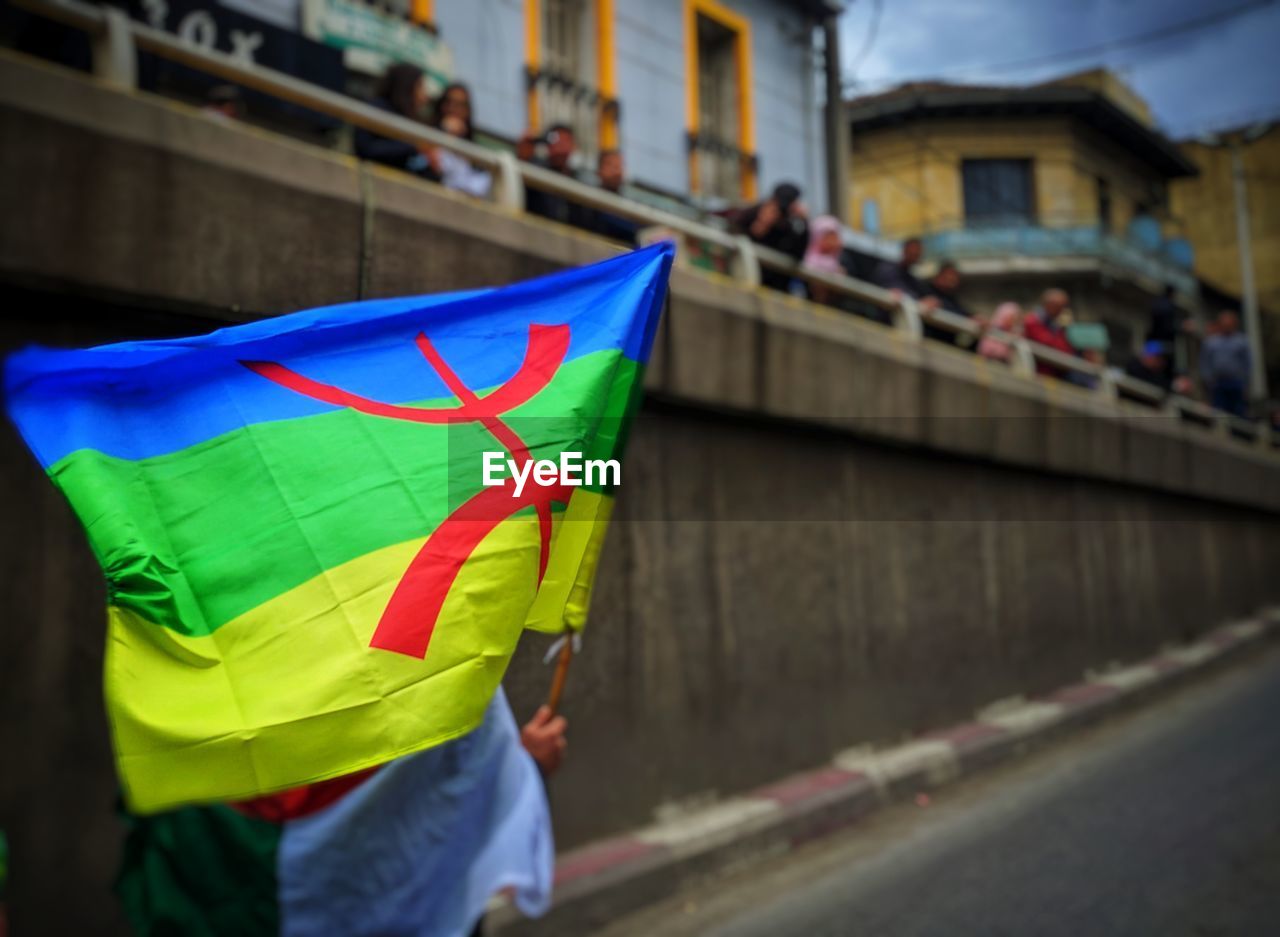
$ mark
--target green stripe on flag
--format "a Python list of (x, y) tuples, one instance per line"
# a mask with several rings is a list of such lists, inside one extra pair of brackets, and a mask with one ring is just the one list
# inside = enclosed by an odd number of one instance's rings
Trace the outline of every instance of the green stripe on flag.
[[(479, 424), (432, 425), (371, 416), (346, 409), (309, 417), (251, 425), (184, 450), (137, 461), (114, 458), (93, 450), (78, 450), (49, 469), (85, 523), (91, 543), (108, 576), (112, 603), (131, 609), (149, 621), (195, 636), (210, 634), (226, 622), (333, 567), (386, 546), (427, 535), (463, 499), (479, 490), (483, 452), (503, 449)], [(537, 458), (554, 458), (561, 450), (582, 448), (586, 458), (611, 458), (623, 423), (638, 398), (642, 367), (615, 350), (594, 353), (564, 365), (552, 384), (506, 418)], [(247, 567), (244, 552), (272, 557), (270, 562)], [(587, 415), (609, 414), (600, 424)]]

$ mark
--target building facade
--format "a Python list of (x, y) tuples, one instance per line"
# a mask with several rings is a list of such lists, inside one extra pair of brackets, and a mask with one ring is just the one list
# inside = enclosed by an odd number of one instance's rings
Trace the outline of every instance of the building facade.
[(473, 84), (479, 125), (506, 138), (562, 121), (573, 125), (583, 140), (587, 156), (600, 147), (620, 147), (635, 180), (658, 190), (729, 202), (751, 199), (779, 180), (795, 180), (816, 203), (824, 203), (823, 156), (815, 32), (824, 5), (771, 0), (519, 0), (438, 0), (433, 13), (442, 39), (452, 47), (458, 77)]
[(370, 95), (377, 77), (390, 63), (404, 62), (422, 67), (436, 92), (448, 81), (463, 81), (473, 90), (475, 126), (487, 143), (509, 146), (528, 130), (539, 134), (555, 124), (571, 124), (578, 139), (582, 168), (590, 171), (600, 150), (618, 148), (639, 187), (711, 207), (752, 200), (781, 180), (800, 185), (809, 204), (826, 209), (826, 168), (821, 99), (821, 24), (841, 8), (831, 0), (490, 0), (112, 0), (138, 19), (192, 41), (355, 94)]
[(1268, 388), (1273, 398), (1280, 384), (1280, 125), (1260, 124), (1181, 142), (1180, 146), (1200, 172), (1197, 176), (1176, 181), (1171, 188), (1171, 208), (1176, 214), (1196, 220), (1187, 230), (1194, 251), (1196, 272), (1206, 285), (1222, 292), (1221, 302), (1237, 308), (1243, 306), (1245, 290), (1240, 232), (1241, 223), (1247, 225), (1263, 352), (1268, 366)]
[(1154, 126), (1143, 102), (1107, 72), (1088, 72), (1049, 84), (1018, 88), (915, 84), (849, 102), (845, 111), (850, 127), (850, 215), (857, 229), (892, 238), (922, 236), (929, 259), (955, 258), (965, 276), (965, 297), (978, 309), (1010, 299), (1030, 304), (1046, 286), (1061, 286), (1071, 291), (1077, 319), (1105, 322), (1112, 337), (1112, 359), (1120, 363), (1141, 343), (1151, 301), (1171, 285), (1188, 311), (1197, 312), (1200, 298), (1184, 223), (1170, 208), (1170, 182), (1195, 174), (1195, 165)]

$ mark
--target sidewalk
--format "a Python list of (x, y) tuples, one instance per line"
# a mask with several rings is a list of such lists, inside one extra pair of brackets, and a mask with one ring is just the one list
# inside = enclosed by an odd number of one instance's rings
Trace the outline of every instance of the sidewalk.
[(1004, 701), (979, 712), (971, 722), (930, 732), (902, 745), (877, 750), (868, 746), (837, 752), (826, 766), (616, 837), (584, 846), (558, 857), (554, 906), (541, 920), (527, 921), (500, 900), (486, 919), (486, 933), (521, 937), (591, 933), (623, 915), (668, 897), (691, 885), (789, 851), (844, 828), (883, 805), (943, 785), (963, 775), (1008, 760), (1073, 729), (1140, 704), (1280, 636), (1280, 608), (1272, 608), (1255, 617), (1218, 628), (1192, 644), (1161, 651), (1143, 662), (1097, 674), (1038, 698)]

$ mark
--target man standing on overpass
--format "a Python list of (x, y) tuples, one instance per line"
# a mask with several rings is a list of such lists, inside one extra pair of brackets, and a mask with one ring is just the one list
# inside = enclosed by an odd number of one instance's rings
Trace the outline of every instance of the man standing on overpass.
[(1240, 330), (1237, 313), (1223, 310), (1216, 318), (1213, 333), (1206, 338), (1201, 350), (1200, 361), (1201, 375), (1214, 407), (1239, 417), (1246, 416), (1246, 396), (1252, 363), (1248, 339)]

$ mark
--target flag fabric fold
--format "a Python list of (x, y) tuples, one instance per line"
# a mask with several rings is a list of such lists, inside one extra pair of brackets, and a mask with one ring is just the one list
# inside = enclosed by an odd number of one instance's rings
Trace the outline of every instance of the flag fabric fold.
[(75, 351), (30, 348), (10, 356), (5, 369), (6, 407), (25, 440), (83, 523), (109, 585), (105, 693), (119, 772), (129, 808), (145, 813), (188, 803), (239, 800), (357, 772), (464, 735), (479, 723), (523, 628), (554, 632), (584, 626), (595, 567), (617, 482), (571, 484), (563, 474), (520, 491), (509, 473), (496, 487), (483, 482), (484, 453), (497, 452), (514, 467), (571, 453), (602, 461), (619, 457), (639, 396), (673, 258), (667, 244), (503, 288), (327, 307), (177, 340), (133, 342)]

